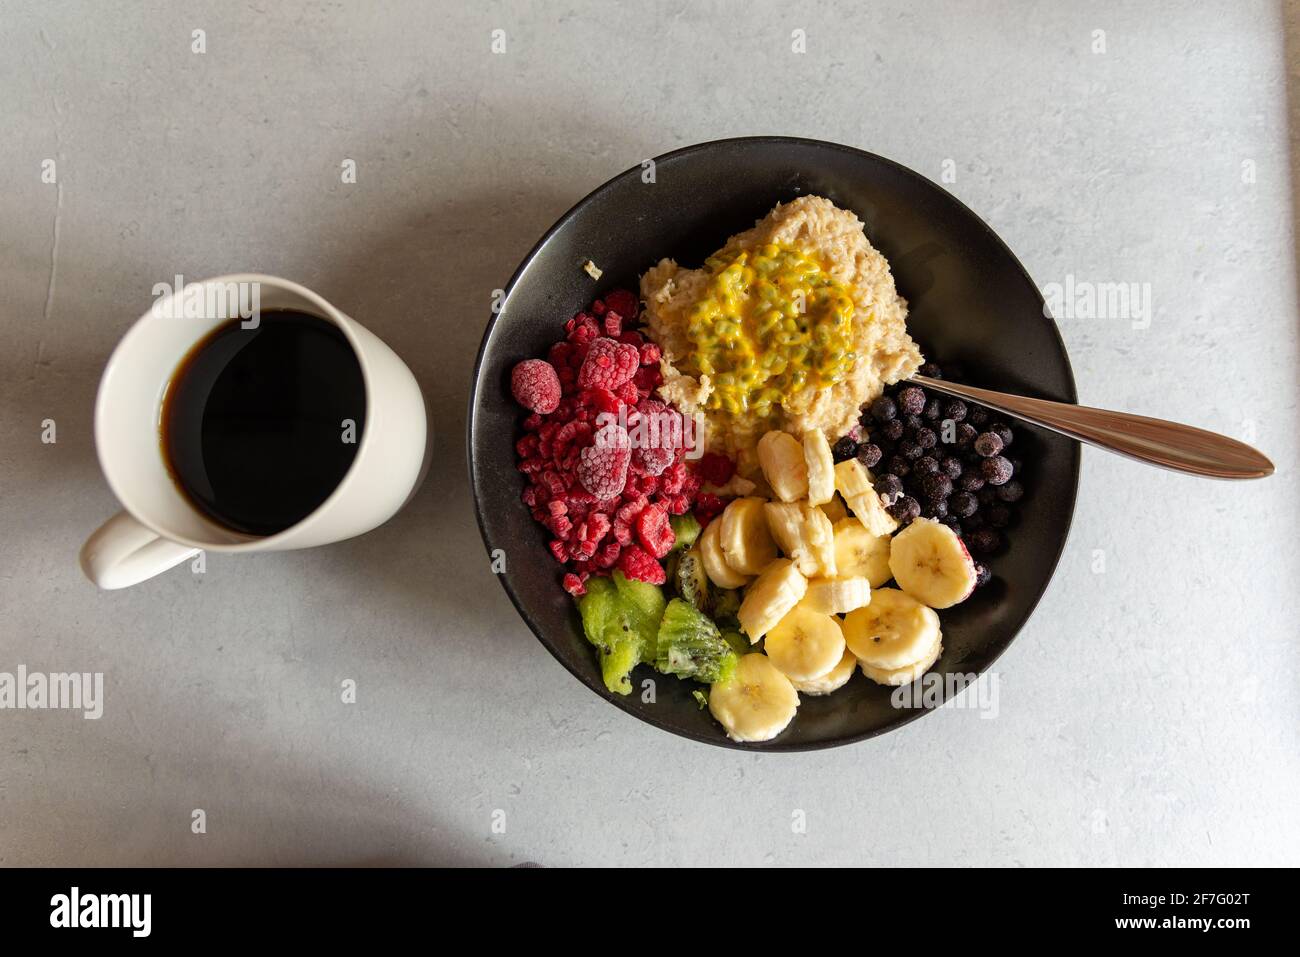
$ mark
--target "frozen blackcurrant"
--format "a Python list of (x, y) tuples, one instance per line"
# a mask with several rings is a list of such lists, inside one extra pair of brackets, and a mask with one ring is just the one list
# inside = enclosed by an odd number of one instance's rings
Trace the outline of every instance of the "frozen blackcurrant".
[(900, 408), (904, 413), (915, 414), (920, 414), (926, 405), (926, 396), (924, 390), (916, 386), (906, 386), (897, 393), (896, 400)]
[(919, 502), (913, 497), (909, 495), (905, 495), (886, 508), (890, 515), (898, 521), (900, 525), (906, 525), (918, 517), (921, 511)]
[(854, 457), (859, 451), (858, 444), (849, 436), (844, 436), (837, 441), (832, 447), (832, 457), (835, 462), (845, 461)]
[(949, 502), (949, 509), (951, 513), (960, 518), (965, 518), (975, 513), (979, 506), (976, 496), (968, 492), (958, 492), (952, 496)]
[(891, 473), (879, 475), (872, 485), (879, 496), (889, 502), (902, 494), (903, 490), (903, 484), (900, 477)]
[(997, 455), (1002, 451), (1004, 444), (1000, 436), (992, 431), (986, 431), (975, 438), (973, 445), (975, 452), (984, 457), (991, 457)]
[(990, 485), (998, 486), (1004, 484), (1011, 479), (1013, 471), (1012, 463), (1003, 456), (995, 455), (993, 457), (987, 458), (980, 464), (981, 474)]
[(864, 443), (858, 447), (856, 454), (857, 459), (864, 466), (868, 468), (873, 468), (881, 461), (883, 454), (880, 447), (872, 443)]
[(898, 411), (896, 403), (891, 397), (882, 395), (871, 403), (870, 410), (872, 417), (877, 421), (882, 423), (887, 422), (896, 418)]
[(1016, 480), (1011, 480), (998, 488), (997, 495), (1000, 500), (1007, 503), (1013, 503), (1018, 501), (1024, 496), (1024, 489), (1022, 484)]

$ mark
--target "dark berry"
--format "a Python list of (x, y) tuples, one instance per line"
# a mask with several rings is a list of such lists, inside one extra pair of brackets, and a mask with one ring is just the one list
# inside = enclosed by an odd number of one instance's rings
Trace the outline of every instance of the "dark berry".
[(952, 496), (948, 503), (950, 512), (960, 518), (965, 518), (971, 515), (977, 510), (979, 503), (975, 495), (968, 492), (959, 492)]
[(912, 469), (910, 461), (901, 455), (893, 455), (886, 463), (886, 471), (901, 478), (905, 478), (910, 474)]
[(885, 440), (892, 441), (897, 441), (903, 436), (904, 430), (904, 424), (895, 418), (883, 424), (879, 430), (880, 434)]
[(983, 563), (976, 563), (976, 573), (977, 579), (976, 583), (977, 587), (985, 585), (991, 580), (992, 575), (991, 571), (987, 565)]
[(926, 517), (940, 520), (947, 517), (949, 509), (946, 500), (928, 501), (924, 507), (923, 513)]
[(942, 405), (938, 399), (931, 399), (926, 405), (922, 413), (924, 418), (933, 421), (937, 421), (942, 416)]
[(950, 479), (956, 481), (962, 473), (962, 464), (961, 460), (954, 456), (945, 456), (940, 463), (941, 469)]
[(903, 493), (903, 484), (900, 478), (894, 474), (887, 473), (877, 477), (872, 485), (879, 496), (888, 501), (892, 501)]
[(883, 454), (880, 447), (871, 443), (863, 443), (857, 450), (856, 456), (859, 462), (864, 466), (868, 468), (873, 468), (881, 461)]
[(928, 455), (924, 455), (913, 463), (912, 469), (914, 474), (918, 476), (926, 476), (940, 472), (940, 466), (938, 461), (932, 456)]
[(989, 506), (986, 512), (986, 520), (989, 525), (995, 528), (1004, 528), (1010, 523), (1011, 517), (1011, 510), (1004, 504), (995, 504)]
[(959, 535), (961, 534), (961, 524), (955, 516), (950, 513), (941, 517), (940, 521)]
[(906, 386), (897, 393), (896, 400), (903, 412), (911, 414), (918, 414), (924, 409), (926, 402), (925, 392), (918, 386)]
[(921, 511), (919, 502), (911, 496), (904, 496), (886, 508), (890, 515), (902, 525), (906, 525), (918, 517)]
[(995, 423), (988, 426), (987, 431), (995, 433), (1002, 440), (1002, 444), (1004, 448), (1012, 444), (1013, 434), (1009, 426), (1003, 423)]
[(957, 446), (965, 448), (969, 447), (977, 436), (978, 430), (968, 423), (962, 423), (957, 428), (955, 435)]
[(981, 464), (981, 473), (985, 480), (991, 485), (997, 486), (1005, 484), (1011, 478), (1013, 471), (1012, 463), (1003, 456), (995, 455), (990, 458), (986, 458)]
[(943, 412), (944, 418), (949, 419), (955, 422), (962, 422), (967, 416), (969, 410), (965, 402), (957, 399), (950, 399), (944, 406)]
[(898, 411), (895, 401), (888, 396), (881, 395), (871, 403), (870, 411), (873, 418), (882, 423), (895, 419)]
[(1001, 536), (995, 529), (985, 526), (972, 531), (967, 538), (967, 543), (972, 550), (978, 553), (987, 554), (996, 550), (1001, 543)]
[(986, 458), (998, 455), (1002, 451), (1003, 443), (999, 435), (991, 431), (986, 431), (975, 438), (973, 447), (978, 454)]
[(914, 433), (924, 428), (924, 421), (921, 416), (913, 413), (909, 413), (901, 417), (906, 429)]
[(967, 420), (973, 425), (980, 428), (989, 422), (990, 416), (988, 410), (980, 406), (976, 406), (971, 409)]
[(837, 441), (832, 447), (832, 455), (835, 462), (845, 461), (854, 457), (859, 452), (858, 443), (848, 436), (844, 436)]
[(986, 483), (982, 476), (977, 471), (965, 471), (960, 477), (957, 482), (958, 487), (968, 492), (977, 492), (984, 488)]
[(931, 501), (945, 501), (953, 491), (952, 482), (945, 474), (937, 473), (925, 476), (921, 484), (922, 489), (926, 498)]
[(919, 367), (918, 374), (931, 378), (938, 379), (942, 379), (943, 377), (941, 368), (935, 363), (931, 362), (926, 362)]
[(996, 501), (996, 489), (990, 486), (986, 485), (975, 493), (981, 505), (984, 506), (990, 505)]
[(1013, 503), (1018, 501), (1024, 496), (1024, 490), (1023, 486), (1019, 481), (1011, 480), (998, 488), (997, 495), (1000, 500), (1007, 503)]
[(924, 449), (933, 449), (937, 443), (937, 435), (932, 429), (923, 427), (917, 430), (915, 436), (915, 440), (920, 447)]
[(924, 449), (915, 441), (906, 439), (899, 443), (898, 448), (899, 454), (908, 459), (914, 460), (921, 457), (924, 453)]

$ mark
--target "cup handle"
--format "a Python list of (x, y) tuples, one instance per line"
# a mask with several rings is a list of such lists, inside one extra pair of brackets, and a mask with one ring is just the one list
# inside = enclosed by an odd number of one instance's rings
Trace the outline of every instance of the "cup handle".
[(82, 572), (99, 588), (109, 590), (125, 588), (153, 577), (198, 554), (202, 550), (161, 537), (123, 510), (101, 525), (87, 540), (81, 550), (79, 559)]

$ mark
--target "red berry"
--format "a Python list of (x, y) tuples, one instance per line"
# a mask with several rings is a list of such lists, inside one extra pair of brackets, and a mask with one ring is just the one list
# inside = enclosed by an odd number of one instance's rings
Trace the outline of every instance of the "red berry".
[(735, 470), (735, 465), (729, 458), (718, 453), (710, 452), (704, 454), (695, 465), (695, 469), (703, 481), (711, 485), (718, 486), (725, 485), (731, 478)]
[(623, 320), (620, 314), (611, 310), (604, 314), (602, 323), (605, 335), (615, 338), (619, 337), (622, 332), (622, 326)]
[(559, 404), (561, 396), (561, 388), (557, 372), (552, 365), (544, 360), (536, 359), (528, 359), (517, 364), (511, 372), (511, 392), (516, 401), (521, 405), (535, 413), (546, 414), (553, 412)]
[(662, 565), (649, 553), (639, 545), (631, 544), (623, 549), (618, 560), (618, 567), (627, 578), (658, 585), (663, 584), (666, 579), (666, 573)]
[[(615, 443), (602, 443), (598, 432), (597, 443), (581, 450), (577, 472), (579, 481), (584, 489), (598, 499), (614, 498), (621, 494), (626, 484), (631, 452), (624, 441), (621, 446)], [(622, 437), (626, 441), (626, 432), (622, 432)]]
[(661, 558), (668, 554), (674, 544), (675, 538), (667, 513), (661, 506), (653, 505), (643, 509), (637, 519), (636, 525), (637, 537), (643, 547), (656, 558)]
[(657, 365), (661, 359), (662, 353), (660, 348), (657, 344), (651, 343), (646, 343), (641, 346), (639, 351), (640, 353), (641, 365), (646, 366)]
[(578, 385), (584, 388), (597, 387), (612, 390), (633, 378), (640, 365), (639, 351), (634, 347), (608, 338), (600, 338), (593, 342), (578, 376)]
[(586, 588), (584, 581), (579, 575), (570, 572), (565, 574), (562, 581), (562, 586), (566, 592), (575, 597), (585, 594)]
[(621, 316), (633, 320), (637, 317), (639, 310), (639, 304), (638, 297), (633, 293), (625, 289), (616, 289), (607, 294), (604, 298), (605, 309), (616, 312)]

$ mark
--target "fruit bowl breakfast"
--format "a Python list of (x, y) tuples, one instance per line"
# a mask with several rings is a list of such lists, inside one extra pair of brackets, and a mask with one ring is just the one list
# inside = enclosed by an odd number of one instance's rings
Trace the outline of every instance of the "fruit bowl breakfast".
[[(471, 469), (484, 539), (505, 552), (503, 583), (530, 626), (568, 668), (614, 703), (662, 727), (710, 743), (788, 751), (844, 743), (896, 726), (924, 711), (899, 706), (894, 691), (930, 673), (976, 675), (1008, 644), (1042, 592), (1064, 541), (1078, 475), (1074, 444), (908, 382), (913, 373), (1023, 387), (1070, 402), (1074, 394), (1063, 349), (1031, 282), (986, 226), (935, 186), (875, 156), (811, 141), (768, 138), (710, 143), (659, 159), (657, 184), (636, 189), (630, 172), (594, 192), (552, 229), (520, 268), (483, 343), (471, 409)], [(646, 224), (639, 242), (629, 226), (621, 249), (609, 247), (613, 220)], [(677, 193), (704, 204), (692, 222)]]

